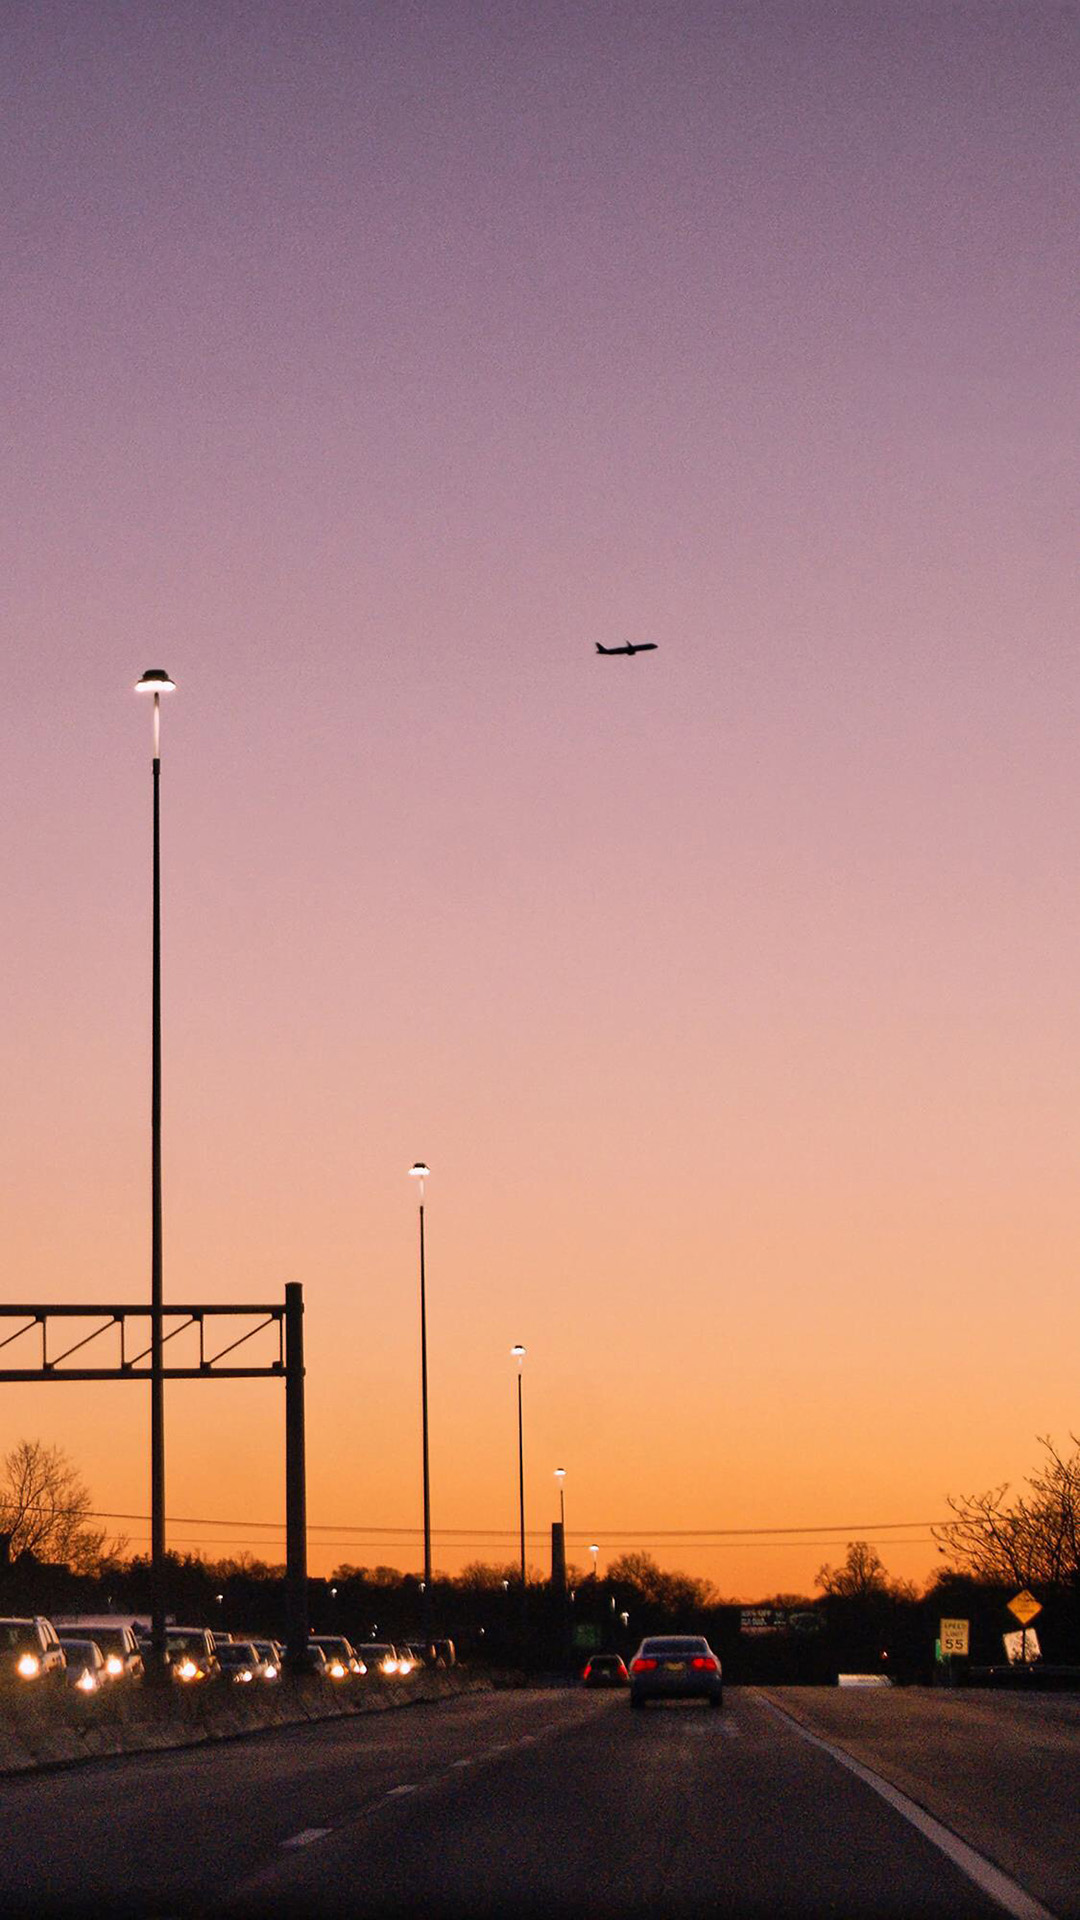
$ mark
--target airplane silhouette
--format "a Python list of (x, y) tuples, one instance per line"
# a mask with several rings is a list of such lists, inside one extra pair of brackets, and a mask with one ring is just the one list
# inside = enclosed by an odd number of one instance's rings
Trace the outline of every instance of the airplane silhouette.
[(607, 656), (620, 655), (630, 656), (645, 651), (657, 650), (657, 643), (627, 643), (621, 646), (606, 647), (596, 642), (596, 650), (598, 654)]

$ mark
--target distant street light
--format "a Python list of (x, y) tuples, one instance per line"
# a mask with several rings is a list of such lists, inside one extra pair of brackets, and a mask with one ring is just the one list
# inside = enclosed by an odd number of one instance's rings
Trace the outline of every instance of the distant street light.
[(422, 1459), (423, 1493), (424, 1567), (423, 1583), (425, 1626), (426, 1631), (428, 1606), (427, 1595), (431, 1580), (431, 1529), (430, 1506), (426, 1300), (424, 1199), (425, 1183), (430, 1171), (424, 1162), (416, 1162), (410, 1170), (410, 1176), (418, 1180), (419, 1204), (420, 1316), (421, 1326)]
[(591, 1543), (588, 1549), (593, 1558), (593, 1574), (594, 1582), (598, 1577), (598, 1559), (600, 1548), (597, 1543)]
[(510, 1350), (517, 1363), (518, 1459), (519, 1473), (520, 1566), (522, 1594), (524, 1600), (526, 1581), (525, 1506), (523, 1456), (522, 1372), (526, 1348), (518, 1343)]
[(565, 1536), (565, 1519), (564, 1486), (566, 1474), (566, 1469), (561, 1467), (554, 1470), (554, 1476), (559, 1484), (560, 1512), (560, 1522), (563, 1527)]
[(163, 1348), (163, 1271), (161, 1107), (160, 820), (160, 696), (176, 687), (164, 669), (152, 668), (143, 673), (135, 691), (152, 693), (153, 756), (152, 761), (153, 824), (152, 889), (151, 1249), (151, 1615), (152, 1669), (155, 1679), (166, 1677), (165, 1525), (165, 1454)]

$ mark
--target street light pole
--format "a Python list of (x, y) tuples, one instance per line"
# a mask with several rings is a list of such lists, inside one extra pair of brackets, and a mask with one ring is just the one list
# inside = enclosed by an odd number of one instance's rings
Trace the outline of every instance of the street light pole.
[(419, 1185), (419, 1247), (420, 1281), (422, 1440), (424, 1571), (423, 1576), (423, 1607), (426, 1635), (429, 1622), (431, 1581), (432, 1575), (429, 1467), (428, 1387), (427, 1360), (425, 1243), (424, 1191), (429, 1170), (425, 1163), (416, 1162), (410, 1171), (410, 1177), (417, 1178)]
[(554, 1470), (554, 1474), (559, 1484), (560, 1512), (560, 1523), (563, 1528), (565, 1537), (565, 1519), (564, 1486), (566, 1470), (560, 1467)]
[(512, 1356), (516, 1359), (518, 1369), (517, 1386), (519, 1497), (520, 1545), (520, 1574), (523, 1602), (526, 1588), (525, 1500), (524, 1489), (522, 1383), (523, 1365), (526, 1349), (520, 1343), (512, 1348)]
[(153, 693), (153, 725), (152, 1022), (151, 1151), (151, 1579), (152, 1663), (156, 1676), (164, 1676), (166, 1649), (165, 1600), (165, 1460), (163, 1353), (163, 1257), (161, 1127), (161, 955), (160, 926), (160, 693), (174, 689), (174, 684), (164, 669), (150, 669), (144, 673), (135, 690)]

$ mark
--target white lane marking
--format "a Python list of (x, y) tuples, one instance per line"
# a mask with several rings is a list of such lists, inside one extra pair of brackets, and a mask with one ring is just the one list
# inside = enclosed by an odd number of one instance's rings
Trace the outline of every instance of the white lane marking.
[(456, 1759), (452, 1764), (452, 1769), (465, 1769), (471, 1767), (474, 1763), (473, 1759), (467, 1758)]
[(878, 1794), (952, 1861), (959, 1870), (1016, 1920), (1056, 1920), (1055, 1916), (1037, 1900), (912, 1800), (843, 1750), (812, 1733), (773, 1702), (765, 1701), (767, 1709), (784, 1720), (801, 1738), (828, 1754)]
[(305, 1829), (281, 1842), (282, 1847), (293, 1848), (298, 1848), (307, 1846), (320, 1839), (332, 1830), (326, 1827)]
[(402, 1784), (388, 1791), (384, 1798), (389, 1799), (411, 1794), (417, 1791), (417, 1787), (413, 1784)]

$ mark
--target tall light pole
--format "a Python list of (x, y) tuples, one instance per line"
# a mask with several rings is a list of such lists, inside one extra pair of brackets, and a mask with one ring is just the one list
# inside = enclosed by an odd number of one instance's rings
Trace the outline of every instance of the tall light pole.
[(594, 1583), (598, 1578), (598, 1559), (600, 1548), (597, 1543), (591, 1543), (588, 1550), (593, 1559), (593, 1573)]
[(163, 1260), (161, 1126), (161, 965), (160, 936), (160, 695), (176, 686), (162, 668), (145, 671), (135, 691), (152, 693), (153, 756), (152, 763), (153, 813), (152, 930), (151, 1247), (151, 1603), (153, 1668), (157, 1677), (165, 1674), (166, 1638), (165, 1609), (165, 1486), (163, 1344)]
[(525, 1500), (524, 1489), (522, 1388), (523, 1363), (526, 1349), (518, 1343), (510, 1350), (517, 1363), (518, 1464), (519, 1470), (520, 1566), (520, 1575), (523, 1601), (526, 1588)]
[(566, 1545), (564, 1485), (566, 1470), (560, 1466), (553, 1471), (558, 1484), (560, 1508), (560, 1518), (558, 1523), (552, 1527), (552, 1586), (561, 1596), (564, 1608), (566, 1595), (566, 1568), (567, 1562)]
[(430, 1605), (430, 1592), (432, 1575), (430, 1506), (426, 1298), (424, 1195), (429, 1170), (425, 1163), (416, 1162), (410, 1170), (410, 1176), (418, 1181), (419, 1203), (419, 1253), (421, 1352), (422, 1441), (424, 1563), (423, 1586), (423, 1606), (426, 1631)]

